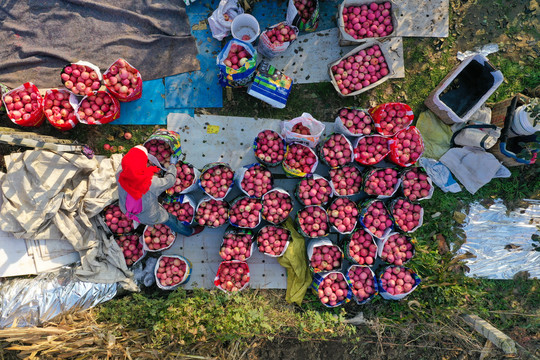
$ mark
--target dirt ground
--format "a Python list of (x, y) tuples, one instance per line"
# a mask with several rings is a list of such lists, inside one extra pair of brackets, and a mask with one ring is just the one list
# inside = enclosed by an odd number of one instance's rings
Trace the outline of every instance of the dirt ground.
[(501, 52), (506, 57), (521, 64), (532, 61), (540, 55), (540, 45), (538, 38), (540, 27), (540, 17), (531, 15), (534, 12), (538, 13), (539, 5), (537, 0), (522, 0), (510, 1), (502, 0), (484, 1), (463, 0), (459, 1), (451, 1), (453, 15), (450, 27), (450, 34), (456, 38), (456, 50), (461, 51), (471, 50), (472, 48), (490, 43), (498, 44)]
[[(252, 349), (247, 357), (253, 360), (273, 360), (298, 359), (325, 360), (330, 358), (337, 359), (403, 359), (447, 360), (459, 359), (463, 360), (479, 358), (484, 346), (485, 339), (477, 337), (473, 335), (467, 338), (468, 334), (461, 329), (456, 328), (454, 332), (441, 333), (434, 328), (430, 335), (426, 333), (402, 338), (373, 333), (365, 328), (360, 327), (356, 337), (345, 340), (338, 340), (302, 341), (291, 338), (277, 338), (263, 342), (252, 344)], [(495, 347), (490, 347), (490, 351), (486, 353), (486, 359), (505, 359), (504, 353)]]
[(275, 360), (298, 359), (323, 360), (331, 359), (362, 359), (367, 358), (375, 360), (378, 359), (414, 359), (439, 360), (444, 358), (449, 359), (469, 359), (467, 351), (450, 349), (445, 351), (446, 355), (442, 355), (440, 351), (433, 352), (436, 350), (441, 350), (441, 348), (434, 349), (429, 347), (411, 346), (404, 349), (403, 344), (392, 346), (385, 344), (378, 344), (372, 341), (366, 342), (362, 342), (361, 336), (358, 337), (359, 344), (352, 344), (347, 342), (333, 341), (324, 341), (304, 342), (294, 339), (269, 341), (263, 344), (250, 354), (250, 358), (254, 360)]

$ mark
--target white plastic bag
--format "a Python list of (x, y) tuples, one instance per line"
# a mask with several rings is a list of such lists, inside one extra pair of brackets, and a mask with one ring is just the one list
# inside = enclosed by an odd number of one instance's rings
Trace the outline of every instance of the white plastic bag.
[[(237, 170), (235, 172), (234, 178), (234, 182), (243, 193), (248, 196), (252, 198), (258, 198), (254, 194), (250, 194), (247, 189), (242, 186), (243, 179), (244, 181), (245, 174), (249, 169), (256, 166), (259, 167), (261, 172), (268, 171), (268, 169), (263, 165), (259, 163), (252, 163), (254, 164), (245, 165), (241, 167)], [(270, 172), (271, 188), (274, 184), (274, 180)], [(266, 191), (261, 197), (265, 195)]]
[[(296, 142), (303, 143), (312, 148), (316, 146), (319, 141), (320, 137), (325, 129), (325, 125), (314, 118), (311, 114), (307, 113), (303, 113), (301, 116), (288, 121), (284, 121), (282, 124), (282, 135), (285, 139), (287, 143)], [(303, 135), (292, 131), (293, 127), (298, 123), (300, 123), (310, 129), (311, 135)]]
[(226, 36), (230, 35), (232, 22), (237, 15), (245, 13), (244, 12), (243, 8), (239, 5), (237, 0), (221, 0), (218, 7), (212, 14), (208, 19), (209, 26), (212, 32), (212, 36), (219, 41), (223, 40)]
[(314, 273), (321, 272), (327, 272), (327, 270), (316, 269), (312, 267), (311, 262), (314, 255), (314, 251), (316, 247), (327, 246), (331, 246), (336, 248), (341, 254), (340, 260), (340, 264), (339, 268), (335, 268), (329, 271), (340, 271), (343, 265), (344, 258), (344, 254), (342, 249), (338, 245), (333, 243), (329, 238), (326, 237), (318, 239), (315, 239), (309, 242), (307, 248), (307, 252), (308, 264), (310, 268)]
[[(258, 250), (266, 256), (277, 258), (278, 258), (284, 255), (289, 245), (292, 240), (291, 233), (287, 228), (277, 225), (266, 225), (264, 226), (257, 232), (256, 241), (257, 246)], [(264, 232), (260, 231), (268, 227), (269, 228), (277, 228), (281, 229), (285, 231), (288, 237), (284, 246), (280, 254), (274, 255), (271, 254), (265, 251), (264, 239), (262, 239), (263, 233)]]
[[(410, 269), (403, 266), (396, 266), (392, 265), (388, 267), (383, 269), (380, 274), (378, 278), (378, 287), (379, 293), (381, 297), (387, 300), (401, 300), (407, 296), (415, 290), (421, 282), (420, 277), (414, 272)], [(410, 276), (414, 279), (415, 283), (411, 290), (395, 295), (393, 295), (387, 292), (386, 287), (382, 285), (382, 278), (387, 268), (399, 268), (404, 269), (410, 272)]]
[(449, 169), (445, 165), (440, 162), (433, 159), (427, 158), (420, 158), (419, 165), (423, 167), (426, 171), (428, 175), (432, 180), (443, 192), (447, 192), (456, 193), (462, 191), (461, 187), (454, 179)]
[[(430, 186), (430, 188), (428, 192), (428, 195), (424, 197), (418, 198), (414, 201), (419, 201), (424, 200), (431, 199), (434, 192), (434, 185), (432, 179), (427, 174), (427, 170), (425, 173), (426, 177), (427, 175), (427, 180), (426, 180)], [(402, 191), (406, 190), (405, 189), (404, 181), (407, 180), (406, 175), (407, 177), (407, 173), (414, 170), (414, 168), (404, 171), (401, 175), (401, 183)], [(410, 201), (413, 201), (408, 196), (404, 196)], [(421, 170), (420, 166), (418, 169), (420, 169), (419, 171), (422, 171)]]
[(459, 130), (455, 132), (451, 140), (453, 145), (478, 147), (486, 150), (492, 148), (498, 140), (501, 134), (501, 129), (494, 125), (488, 124), (470, 124), (463, 127)]
[[(161, 255), (158, 260), (155, 264), (154, 270), (155, 282), (158, 287), (163, 290), (174, 290), (180, 286), (188, 282), (190, 278), (191, 274), (192, 266), (191, 262), (183, 256), (170, 254), (171, 255)], [(186, 268), (185, 272), (180, 280), (180, 282), (175, 285), (165, 285), (160, 282), (158, 278), (158, 271), (160, 267), (160, 263), (163, 258), (172, 258), (177, 259), (184, 263)]]
[(356, 111), (364, 113), (364, 118), (369, 119), (370, 123), (365, 125), (367, 129), (370, 129), (370, 133), (366, 134), (361, 131), (359, 133), (355, 133), (345, 126), (344, 121), (348, 121), (346, 118), (342, 119), (342, 117), (339, 113), (335, 119), (334, 126), (334, 132), (341, 133), (347, 136), (353, 137), (357, 137), (370, 135), (374, 135), (375, 132), (374, 127), (374, 123), (367, 109), (365, 109), (358, 107), (344, 107), (340, 109), (340, 113), (343, 109), (351, 111), (357, 110)]
[(174, 240), (169, 244), (164, 247), (157, 249), (150, 249), (148, 245), (145, 240), (145, 237), (151, 235), (147, 235), (146, 232), (148, 230), (155, 229), (155, 225), (154, 226), (150, 225), (146, 225), (142, 235), (141, 236), (140, 240), (143, 246), (143, 251), (148, 252), (158, 252), (166, 250), (170, 248), (174, 243), (176, 241), (177, 235), (174, 231), (167, 226), (163, 224), (155, 224), (157, 225), (162, 225), (169, 229), (169, 235), (173, 235), (174, 236)]
[(282, 22), (277, 24), (276, 24), (269, 27), (261, 34), (258, 45), (257, 49), (259, 53), (268, 58), (273, 58), (285, 52), (288, 48), (296, 39), (291, 40), (276, 44), (272, 43), (267, 32), (281, 25), (286, 25), (290, 26), (295, 33), (296, 38), (298, 36), (299, 30), (296, 26), (288, 24), (287, 22)]
[(101, 82), (103, 81), (103, 77), (101, 72), (98, 66), (91, 63), (87, 61), (83, 61), (82, 60), (75, 62), (68, 65), (66, 66), (75, 65), (81, 65), (86, 66), (90, 68), (96, 72), (98, 76), (99, 81)]

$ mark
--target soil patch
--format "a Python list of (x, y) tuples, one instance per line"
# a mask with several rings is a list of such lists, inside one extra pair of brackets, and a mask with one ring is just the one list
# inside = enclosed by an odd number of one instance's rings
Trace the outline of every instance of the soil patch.
[(506, 57), (516, 62), (521, 63), (527, 60), (534, 60), (540, 53), (540, 46), (538, 42), (540, 23), (540, 12), (537, 0), (505, 0), (483, 1), (464, 0), (459, 1), (450, 1), (454, 15), (451, 22), (450, 33), (457, 39), (456, 46), (458, 51), (471, 50), (475, 47), (490, 43), (499, 43), (500, 51)]
[(314, 341), (301, 341), (297, 339), (275, 339), (264, 343), (254, 349), (248, 358), (255, 360), (272, 360), (305, 359), (316, 360), (339, 359), (361, 359), (368, 358), (373, 360), (386, 359), (424, 359), (428, 360), (477, 358), (476, 351), (470, 352), (466, 350), (441, 347), (423, 346), (405, 346), (402, 344), (392, 344), (370, 340), (368, 341), (362, 339), (362, 335), (360, 335), (353, 341), (340, 340)]

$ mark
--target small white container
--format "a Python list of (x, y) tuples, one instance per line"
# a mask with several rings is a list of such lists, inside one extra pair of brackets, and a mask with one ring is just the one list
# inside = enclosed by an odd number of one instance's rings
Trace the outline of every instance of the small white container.
[(534, 134), (535, 132), (540, 131), (540, 123), (535, 127), (532, 126), (532, 122), (527, 111), (526, 105), (517, 108), (515, 112), (513, 120), (511, 124), (511, 131), (515, 134), (519, 136), (528, 135)]
[[(233, 38), (249, 43), (255, 42), (260, 33), (260, 27), (258, 22), (256, 18), (249, 14), (240, 14), (234, 18), (233, 23), (232, 21), (231, 31)], [(243, 39), (244, 36), (249, 36), (249, 40)]]

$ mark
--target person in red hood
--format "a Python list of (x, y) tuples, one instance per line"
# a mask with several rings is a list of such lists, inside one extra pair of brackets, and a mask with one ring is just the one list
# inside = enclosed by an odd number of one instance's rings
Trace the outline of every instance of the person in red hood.
[(128, 151), (128, 153), (122, 158), (121, 165), (116, 175), (118, 185), (119, 205), (122, 212), (129, 218), (139, 223), (146, 225), (165, 224), (173, 231), (184, 236), (190, 236), (202, 231), (203, 227), (197, 226), (193, 228), (181, 223), (176, 217), (165, 210), (158, 202), (158, 197), (165, 191), (174, 185), (177, 173), (177, 167), (172, 163), (167, 170), (165, 175), (162, 179), (155, 174), (159, 172), (158, 166), (148, 166), (148, 154), (147, 150), (144, 146), (138, 145)]

